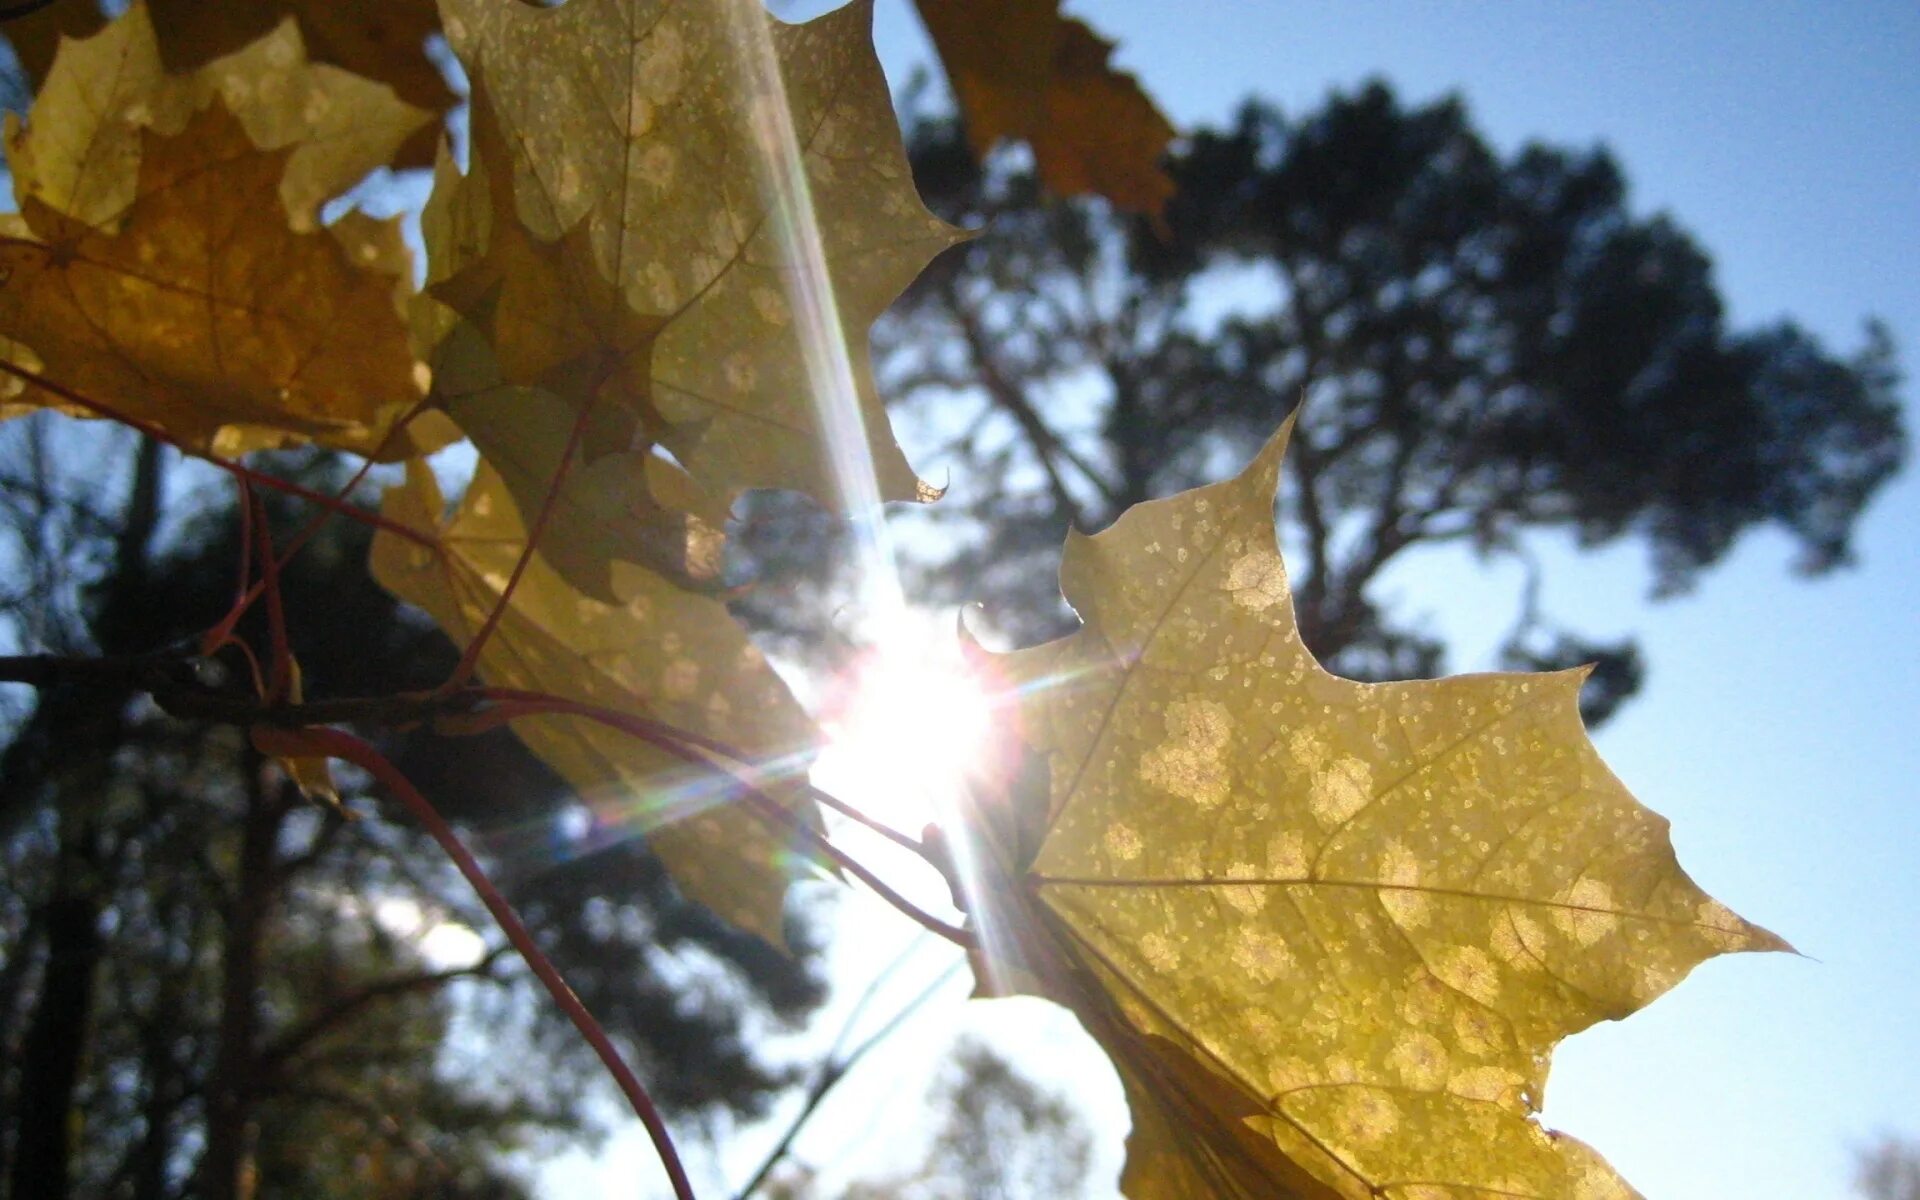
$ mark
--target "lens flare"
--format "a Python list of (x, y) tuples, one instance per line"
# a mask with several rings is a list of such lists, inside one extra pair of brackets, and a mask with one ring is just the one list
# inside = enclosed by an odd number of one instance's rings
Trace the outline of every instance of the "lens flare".
[(814, 773), (815, 783), (875, 817), (911, 834), (929, 823), (948, 823), (961, 788), (996, 754), (990, 696), (960, 655), (951, 632), (930, 621), (905, 623), (865, 651), (830, 686), (818, 707), (828, 742)]
[(855, 531), (857, 582), (864, 616), (888, 623), (907, 610), (886, 525), (847, 336), (835, 294), (803, 154), (762, 0), (726, 0), (735, 64), (757, 151), (756, 172), (770, 236), (776, 246), (799, 347), (841, 505)]
[[(844, 513), (849, 515), (855, 536), (856, 619), (875, 647), (858, 676), (870, 682), (874, 699), (852, 701), (842, 735), (871, 747), (872, 765), (862, 796), (920, 797), (934, 819), (950, 829), (961, 773), (957, 770), (936, 783), (933, 768), (979, 752), (989, 705), (976, 689), (970, 695), (961, 670), (931, 669), (925, 643), (903, 633), (913, 626), (889, 537), (845, 329), (837, 303), (807, 173), (767, 15), (760, 0), (724, 0), (729, 14), (736, 74), (746, 96), (759, 156), (757, 174), (771, 234), (776, 240), (811, 392)], [(965, 838), (953, 838), (950, 845), (963, 891), (978, 879)], [(853, 712), (872, 714), (856, 723), (873, 731), (854, 733)], [(921, 781), (911, 788), (902, 781), (911, 772)], [(911, 812), (889, 812), (896, 823)]]

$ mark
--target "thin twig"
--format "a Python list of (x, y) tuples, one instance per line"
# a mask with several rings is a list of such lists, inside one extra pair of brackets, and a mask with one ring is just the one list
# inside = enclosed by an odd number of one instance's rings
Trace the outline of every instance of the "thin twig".
[(374, 1004), (437, 988), (464, 978), (491, 976), (496, 961), (511, 947), (495, 946), (473, 964), (438, 971), (403, 974), (380, 979), (344, 996), (338, 997), (274, 1039), (258, 1052), (258, 1069), (269, 1077), (320, 1037)]
[[(249, 570), (244, 556), (249, 543), (244, 523), (250, 510), (243, 506), (243, 555), (238, 596), (233, 607), (226, 616), (202, 638), (203, 653), (209, 653), (221, 646), (265, 588), (264, 580), (248, 585)], [(431, 406), (431, 397), (424, 397), (386, 432), (382, 440), (334, 497), (343, 504), (407, 428)], [(338, 512), (327, 507), (312, 517), (288, 542), (278, 561), (278, 568), (283, 571), (298, 553)]]
[(810, 784), (805, 786), (809, 798), (845, 816), (866, 828), (922, 858), (927, 857), (927, 848), (923, 842), (871, 816), (844, 800)]
[(223, 647), (250, 600), (253, 573), (252, 560), (254, 541), (252, 526), (254, 515), (253, 493), (250, 484), (243, 478), (236, 478), (234, 482), (239, 493), (237, 506), (239, 517), (239, 563), (236, 575), (236, 599), (230, 616), (205, 634), (201, 639), (202, 653), (210, 655)]
[(287, 757), (322, 755), (343, 760), (363, 769), (394, 794), (451, 858), (511, 942), (583, 1038), (592, 1046), (648, 1131), (679, 1200), (695, 1200), (692, 1187), (660, 1111), (601, 1026), (535, 942), (524, 924), (447, 822), (402, 772), (369, 744), (344, 732), (329, 729), (281, 730), (264, 728), (254, 730), (253, 741), (262, 752)]
[(925, 933), (914, 934), (908, 942), (868, 983), (847, 1013), (824, 1058), (829, 1062), (839, 1059), (844, 1048), (860, 1018), (887, 982), (910, 962), (925, 941)]
[[(928, 849), (923, 841), (869, 815), (850, 803), (809, 783), (799, 784), (810, 799), (841, 814), (923, 859), (928, 858)], [(720, 756), (738, 764), (749, 766), (754, 762), (754, 756), (728, 743), (693, 731), (663, 726), (684, 743)], [(538, 693), (500, 689), (487, 689), (488, 694), (516, 700), (534, 700), (544, 698)]]
[(724, 770), (737, 784), (741, 799), (763, 819), (783, 827), (842, 870), (857, 878), (887, 903), (928, 930), (967, 950), (977, 945), (973, 932), (947, 922), (918, 907), (773, 797), (748, 776), (752, 768), (742, 760), (737, 771), (723, 768), (677, 729), (643, 717), (537, 693), (518, 692), (510, 689), (481, 689), (485, 695), (500, 702), (498, 706), (475, 714), (473, 720), (487, 726), (522, 716), (561, 714), (578, 716), (615, 729), (646, 742), (687, 763), (708, 770)]
[[(862, 882), (880, 898), (928, 930), (965, 949), (975, 948), (975, 934), (922, 910), (771, 795), (758, 782), (750, 760), (733, 751), (710, 749), (715, 743), (649, 718), (534, 692), (490, 687), (292, 703), (217, 692), (190, 678), (194, 660), (175, 653), (121, 658), (77, 659), (46, 655), (0, 656), (0, 680), (46, 688), (63, 682), (109, 684), (147, 692), (162, 710), (178, 718), (206, 720), (252, 728), (297, 731), (338, 723), (397, 728), (427, 724), (448, 735), (476, 734), (521, 717), (551, 714), (578, 716), (634, 736), (693, 766), (726, 774), (735, 783), (740, 799), (765, 821), (785, 830), (825, 860)], [(923, 844), (915, 843), (916, 853), (937, 867)], [(807, 795), (825, 795), (808, 785)]]
[(525, 544), (500, 595), (479, 630), (469, 642), (446, 685), (447, 689), (456, 689), (468, 683), (474, 674), (481, 653), (509, 606), (514, 593), (535, 554), (540, 540), (556, 506), (563, 485), (593, 409), (592, 402), (583, 405), (575, 420), (541, 506), (527, 530)]
[(302, 498), (354, 520), (384, 530), (431, 549), (436, 545), (429, 536), (370, 511), (360, 509), (319, 491), (251, 469), (239, 463), (187, 445), (159, 425), (118, 411), (105, 404), (14, 363), (0, 360), (0, 372), (42, 389), (98, 416), (113, 420), (256, 485)]
[[(802, 1129), (829, 1093), (867, 1053), (894, 1032), (966, 964), (966, 959), (956, 961), (911, 999), (874, 1033), (845, 1055), (837, 1058), (830, 1052), (809, 1090), (804, 1105), (753, 1175), (736, 1196), (736, 1200), (749, 1200), (788, 1152)], [(875, 982), (887, 977), (888, 969)]]

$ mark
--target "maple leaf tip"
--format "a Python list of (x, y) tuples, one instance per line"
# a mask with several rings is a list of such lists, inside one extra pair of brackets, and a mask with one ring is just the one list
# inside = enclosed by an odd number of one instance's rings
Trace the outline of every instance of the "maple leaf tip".
[(1248, 474), (1263, 465), (1270, 464), (1277, 470), (1278, 463), (1283, 459), (1290, 444), (1302, 406), (1296, 406), (1284, 419), (1255, 455), (1244, 474)]
[(1278, 497), (1280, 470), (1291, 441), (1299, 411), (1297, 406), (1282, 422), (1248, 464), (1232, 482), (1235, 486), (1244, 487), (1257, 494), (1259, 500), (1270, 502)]

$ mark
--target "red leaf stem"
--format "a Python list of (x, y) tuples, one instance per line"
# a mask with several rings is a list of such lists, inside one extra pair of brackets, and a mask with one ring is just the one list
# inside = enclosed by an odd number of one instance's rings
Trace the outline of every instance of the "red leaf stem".
[(473, 676), (481, 652), (507, 609), (526, 568), (532, 559), (557, 502), (562, 485), (571, 468), (574, 454), (583, 436), (593, 405), (589, 403), (581, 407), (539, 510), (527, 531), (526, 543), (499, 598), (480, 629), (470, 641), (444, 689), (451, 690), (464, 686)]
[(283, 599), (279, 584), (279, 568), (272, 539), (271, 524), (263, 502), (256, 496), (251, 497), (256, 510), (252, 525), (259, 544), (261, 579), (267, 602), (270, 655), (263, 701), (270, 704), (277, 703), (286, 698), (292, 669), (292, 658), (286, 626)]
[(656, 1147), (678, 1200), (695, 1200), (692, 1187), (661, 1113), (609, 1037), (533, 939), (509, 902), (501, 895), (453, 829), (404, 774), (371, 745), (343, 731), (325, 728), (290, 730), (259, 726), (252, 731), (253, 743), (264, 753), (284, 757), (322, 755), (346, 761), (364, 770), (396, 796), (449, 856), (519, 953), (586, 1041), (591, 1045), (628, 1100)]
[[(741, 796), (761, 818), (790, 832), (809, 847), (860, 881), (890, 905), (930, 931), (969, 951), (977, 945), (973, 934), (921, 909), (767, 793), (754, 779), (750, 761), (734, 752), (715, 751), (734, 761), (735, 767), (724, 766), (702, 751), (698, 737), (644, 717), (517, 689), (482, 688), (479, 693), (498, 704), (494, 709), (462, 720), (492, 724), (524, 716), (555, 714), (579, 716), (638, 738), (689, 764), (726, 773), (737, 784)], [(924, 848), (915, 843), (916, 851), (924, 854)]]
[(118, 422), (253, 484), (307, 500), (340, 515), (389, 532), (425, 547), (434, 548), (435, 542), (426, 534), (385, 518), (377, 513), (359, 509), (325, 493), (253, 470), (238, 462), (186, 446), (161, 426), (126, 414), (14, 363), (0, 360), (0, 372), (45, 390), (95, 414)]
[[(250, 509), (242, 507), (243, 562), (238, 596), (231, 611), (204, 636), (203, 643), (210, 648), (202, 652), (208, 653), (224, 644), (234, 628), (264, 591), (264, 581), (249, 583), (249, 573), (244, 555), (249, 545), (246, 522)], [(430, 398), (423, 398), (388, 430), (381, 442), (336, 494), (336, 499), (344, 502), (365, 479), (372, 468), (400, 434), (419, 416), (431, 406)], [(290, 540), (277, 561), (282, 571), (337, 511), (330, 508), (313, 516)]]

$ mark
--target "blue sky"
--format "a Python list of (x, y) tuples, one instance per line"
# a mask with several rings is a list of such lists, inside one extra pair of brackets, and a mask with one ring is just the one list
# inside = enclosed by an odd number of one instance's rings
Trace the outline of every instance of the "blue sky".
[[(1597, 738), (1610, 763), (1644, 801), (1671, 819), (1682, 861), (1709, 891), (1794, 941), (1808, 957), (1750, 956), (1711, 963), (1644, 1013), (1573, 1038), (1556, 1058), (1547, 1118), (1597, 1146), (1649, 1197), (1804, 1198), (1847, 1195), (1852, 1145), (1885, 1127), (1920, 1136), (1920, 571), (1920, 478), (1909, 472), (1886, 491), (1859, 528), (1860, 567), (1814, 582), (1792, 577), (1786, 538), (1755, 534), (1689, 596), (1650, 605), (1644, 551), (1630, 546), (1592, 556), (1549, 544), (1544, 607), (1583, 631), (1639, 634), (1652, 669), (1648, 689)], [(1481, 128), (1503, 150), (1530, 138), (1613, 147), (1632, 181), (1635, 209), (1669, 211), (1710, 249), (1735, 322), (1747, 325), (1790, 315), (1840, 347), (1856, 346), (1863, 316), (1884, 317), (1912, 363), (1920, 351), (1920, 5), (1888, 3), (1497, 5), (1450, 2), (1298, 3), (1199, 0), (1177, 5), (1110, 0), (1070, 7), (1122, 42), (1120, 53), (1181, 127), (1225, 119), (1243, 96), (1256, 91), (1295, 112), (1377, 73), (1414, 101), (1459, 89)], [(1461, 668), (1496, 636), (1476, 613), (1510, 612), (1518, 575), (1477, 576), (1454, 561), (1424, 561), (1401, 571), (1387, 588), (1455, 638)], [(897, 80), (926, 47), (906, 4), (882, 2), (877, 19), (881, 51)]]

